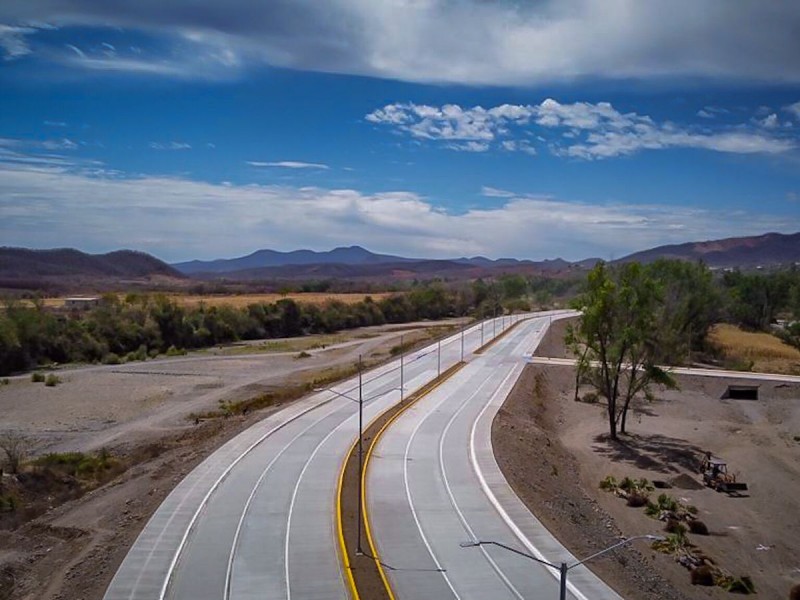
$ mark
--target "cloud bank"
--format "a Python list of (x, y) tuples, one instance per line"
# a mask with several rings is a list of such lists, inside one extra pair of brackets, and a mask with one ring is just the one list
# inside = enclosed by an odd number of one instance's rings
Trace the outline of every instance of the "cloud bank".
[(147, 35), (169, 49), (156, 55), (126, 56), (103, 52), (69, 56), (69, 64), (86, 69), (125, 71), (177, 77), (224, 77), (243, 65), (263, 64), (296, 69), (372, 76), (418, 82), (515, 85), (588, 78), (639, 79), (684, 77), (783, 83), (800, 81), (800, 4), (793, 0), (735, 0), (675, 0), (671, 2), (644, 2), (637, 0), (544, 0), (535, 2), (463, 0), (271, 0), (267, 3), (256, 0), (172, 0), (168, 2), (116, 0), (4, 0), (0, 5), (0, 42), (7, 58), (20, 58), (30, 51), (28, 23), (45, 22), (61, 27), (117, 27)]
[(590, 256), (618, 257), (633, 251), (667, 243), (778, 231), (787, 233), (800, 230), (800, 219), (757, 212), (709, 210), (660, 205), (602, 205), (560, 200), (484, 187), (481, 193), (499, 200), (500, 204), (453, 214), (411, 191), (388, 191), (371, 194), (352, 189), (198, 182), (177, 177), (153, 176), (132, 177), (95, 166), (77, 164), (56, 156), (27, 159), (8, 146), (0, 145), (0, 197), (13, 200), (0, 203), (0, 234), (4, 244), (34, 247), (74, 246), (89, 251), (104, 251), (121, 247), (141, 249), (168, 260), (242, 255), (263, 247), (287, 250), (303, 247), (319, 250), (357, 243), (376, 251), (435, 257), (474, 255), (580, 259)]
[[(481, 152), (493, 148), (537, 154), (532, 139), (536, 139), (557, 155), (585, 159), (600, 159), (632, 154), (645, 149), (696, 148), (726, 153), (749, 154), (775, 154), (790, 151), (798, 146), (790, 136), (767, 132), (777, 127), (777, 116), (773, 114), (758, 122), (761, 129), (733, 127), (711, 131), (706, 128), (682, 127), (669, 122), (658, 123), (650, 117), (633, 112), (621, 113), (608, 102), (563, 104), (553, 99), (546, 99), (537, 105), (501, 105), (487, 109), (480, 106), (465, 108), (451, 103), (439, 107), (409, 103), (389, 104), (366, 115), (365, 120), (416, 139), (440, 142), (447, 149)], [(794, 111), (794, 104), (786, 110)]]

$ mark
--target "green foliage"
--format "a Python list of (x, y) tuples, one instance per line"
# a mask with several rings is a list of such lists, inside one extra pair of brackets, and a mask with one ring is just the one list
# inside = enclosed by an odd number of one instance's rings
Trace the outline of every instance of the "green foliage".
[(658, 366), (660, 336), (659, 325), (663, 320), (663, 291), (645, 267), (637, 263), (628, 263), (612, 269), (601, 262), (588, 275), (586, 290), (573, 301), (573, 306), (583, 312), (578, 325), (569, 327), (566, 339), (574, 354), (578, 357), (578, 378), (592, 385), (606, 400), (610, 437), (616, 440), (618, 430), (625, 433), (627, 415), (632, 401), (640, 392), (649, 398), (651, 385), (676, 386), (672, 377)]
[(34, 466), (50, 469), (82, 480), (97, 480), (102, 479), (115, 472), (120, 468), (120, 462), (106, 451), (102, 450), (95, 454), (85, 454), (81, 452), (49, 453), (40, 457), (33, 461)]
[(10, 379), (8, 378), (2, 378), (0, 381), (0, 385), (9, 385), (10, 383)]
[(45, 382), (45, 375), (37, 372), (38, 373), (33, 373), (31, 376), (31, 382), (36, 383), (41, 383)]
[(44, 382), (47, 387), (54, 387), (60, 383), (61, 383), (61, 379), (57, 376), (54, 373), (48, 374)]
[(305, 351), (302, 351), (296, 355), (296, 358), (301, 359), (307, 358), (311, 357), (311, 354)]
[(599, 488), (606, 491), (613, 491), (617, 489), (618, 485), (617, 481), (615, 477), (611, 475), (609, 475), (599, 483)]
[[(439, 282), (414, 285), (409, 293), (389, 296), (376, 301), (369, 297), (352, 305), (332, 300), (320, 306), (299, 304), (286, 297), (274, 303), (253, 304), (244, 308), (199, 306), (191, 308), (182, 306), (168, 296), (131, 294), (122, 299), (113, 294), (106, 295), (98, 307), (84, 314), (62, 318), (45, 309), (40, 302), (32, 306), (9, 302), (5, 311), (0, 312), (0, 375), (28, 369), (52, 362), (103, 362), (116, 365), (124, 356), (126, 361), (141, 361), (165, 353), (169, 356), (185, 355), (186, 349), (200, 348), (242, 340), (288, 337), (332, 332), (359, 327), (467, 315), (477, 307), (475, 289), (448, 287)], [(497, 306), (502, 298), (500, 283), (491, 283)], [(517, 293), (519, 281), (508, 280), (509, 293)]]

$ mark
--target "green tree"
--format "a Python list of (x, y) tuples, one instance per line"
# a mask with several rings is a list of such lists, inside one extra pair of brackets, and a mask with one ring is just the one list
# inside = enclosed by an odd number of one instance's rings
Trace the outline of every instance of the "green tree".
[(611, 439), (618, 440), (618, 433), (626, 433), (627, 415), (633, 399), (639, 394), (651, 397), (651, 386), (655, 384), (671, 387), (676, 385), (670, 375), (655, 363), (656, 358), (658, 313), (661, 303), (659, 287), (639, 263), (629, 263), (612, 270), (601, 262), (589, 274), (586, 290), (574, 302), (574, 306), (582, 311), (579, 323), (568, 329), (566, 341), (578, 357), (577, 372), (579, 380), (590, 384), (606, 399), (609, 433)]

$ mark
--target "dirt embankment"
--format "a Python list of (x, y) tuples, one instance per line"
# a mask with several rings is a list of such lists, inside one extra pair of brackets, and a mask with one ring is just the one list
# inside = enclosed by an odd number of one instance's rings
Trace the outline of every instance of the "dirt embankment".
[[(752, 577), (760, 598), (788, 598), (789, 589), (800, 580), (800, 470), (800, 385), (764, 382), (759, 386), (759, 400), (722, 400), (726, 387), (737, 380), (679, 377), (680, 390), (659, 392), (656, 402), (639, 404), (629, 420), (629, 434), (616, 444), (606, 439), (606, 406), (574, 401), (574, 368), (530, 364), (497, 417), (492, 432), (497, 461), (511, 485), (536, 516), (579, 558), (613, 544), (619, 537), (650, 533), (665, 536), (663, 523), (647, 516), (641, 508), (628, 508), (624, 501), (597, 487), (606, 475), (685, 483), (664, 491), (680, 501), (697, 507), (699, 517), (709, 527), (711, 536), (689, 535), (689, 540), (731, 575)], [(691, 586), (689, 572), (670, 556), (653, 551), (645, 541), (592, 562), (592, 569), (627, 599), (730, 598), (722, 588)], [(736, 499), (700, 486), (696, 463), (705, 450), (725, 458), (740, 481), (749, 483), (748, 495)], [(536, 354), (564, 356), (563, 337), (565, 323), (557, 323)]]

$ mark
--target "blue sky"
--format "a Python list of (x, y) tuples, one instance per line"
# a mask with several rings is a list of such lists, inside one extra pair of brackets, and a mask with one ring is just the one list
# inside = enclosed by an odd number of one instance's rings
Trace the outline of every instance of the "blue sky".
[(590, 256), (609, 258), (661, 244), (800, 229), (800, 6), (795, 2), (677, 1), (662, 10), (653, 3), (589, 0), (526, 2), (463, 0), (297, 0), (173, 1), (5, 0), (0, 5), (0, 244), (42, 248), (69, 246), (92, 252), (134, 247), (170, 261), (238, 256), (260, 248), (324, 250), (357, 243), (374, 251), (433, 257), (471, 256), (580, 259)]

